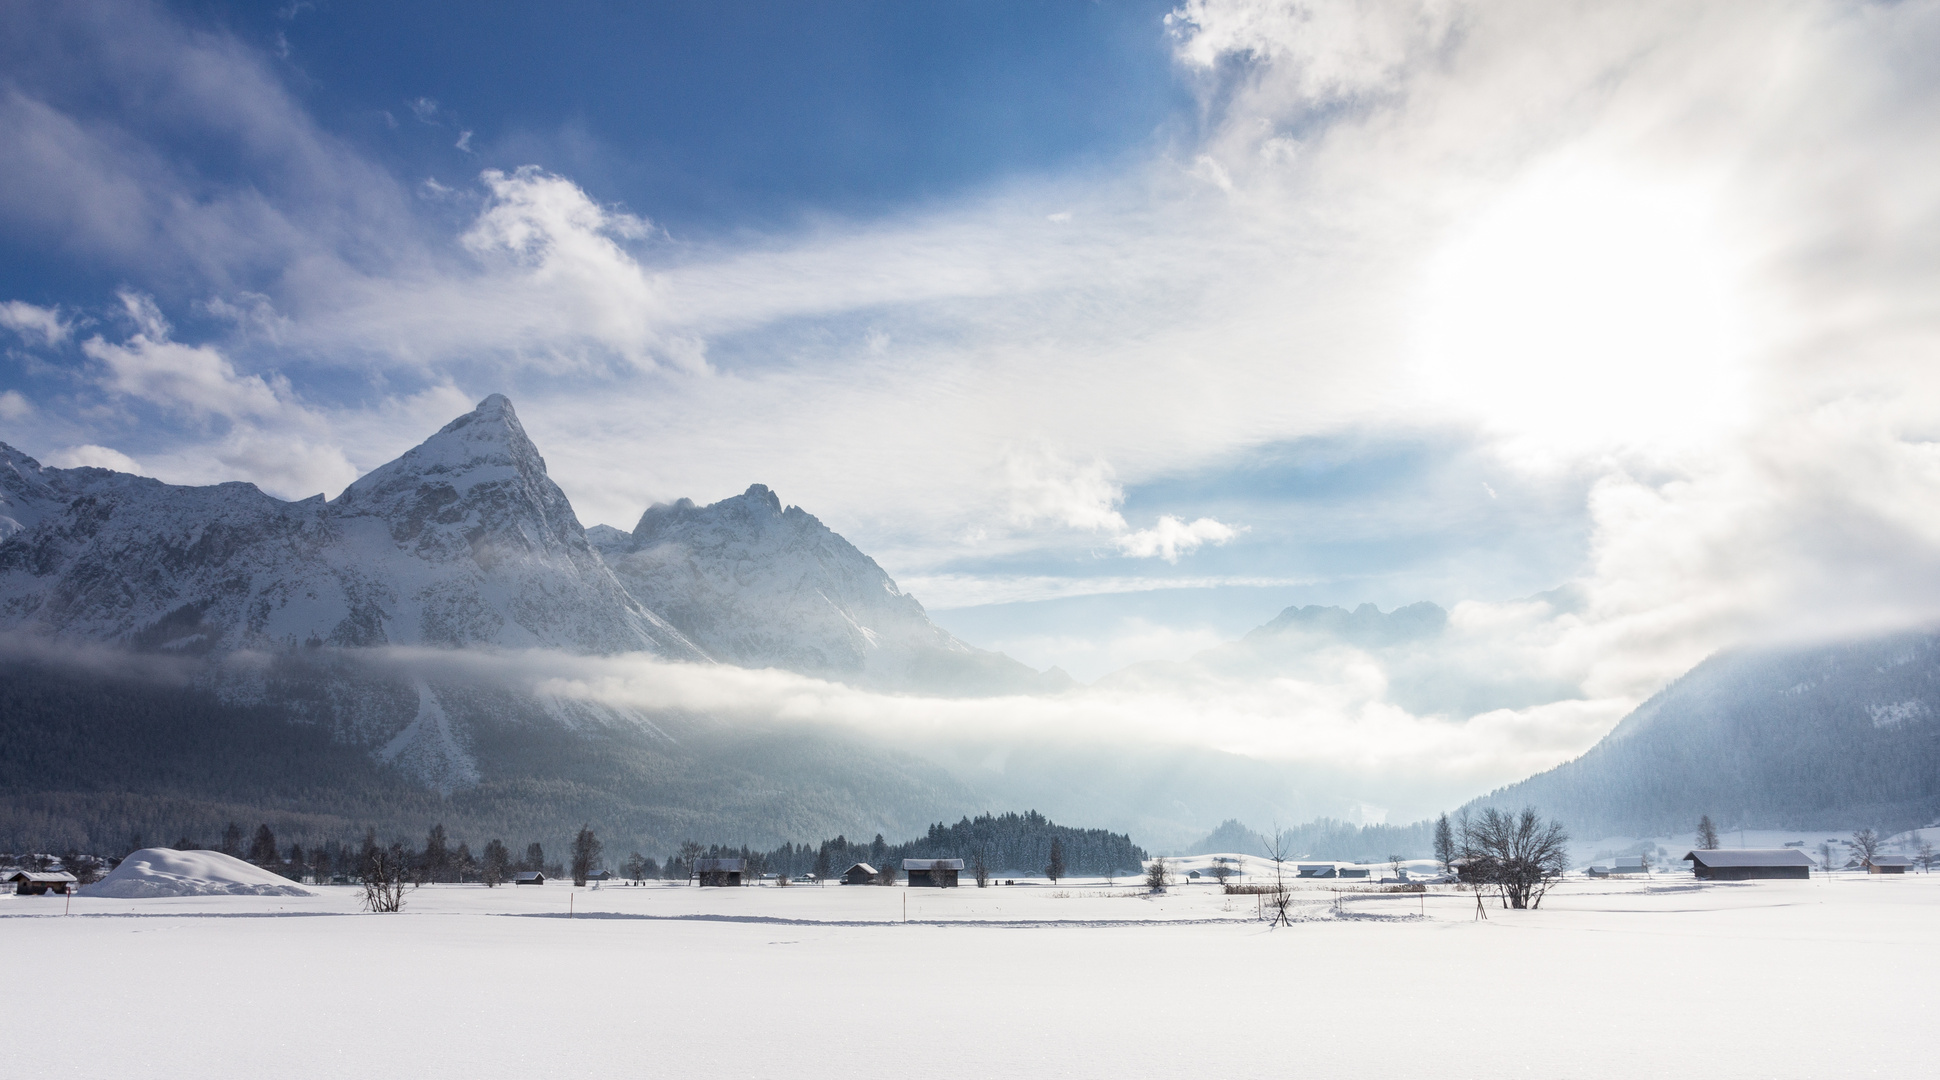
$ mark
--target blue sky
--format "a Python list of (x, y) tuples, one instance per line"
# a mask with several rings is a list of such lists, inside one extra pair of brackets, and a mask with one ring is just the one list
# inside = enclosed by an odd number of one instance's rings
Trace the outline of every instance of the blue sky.
[[(1940, 618), (1940, 472), (1933, 464), (1940, 222), (1936, 5), (1813, 2), (1749, 5), (1182, 0), (1175, 4), (501, 5), (480, 13), (418, 4), (175, 5), (104, 1), (0, 8), (0, 439), (56, 465), (110, 465), (189, 484), (245, 478), (285, 498), (336, 492), (492, 391), (508, 393), (586, 522), (627, 526), (653, 500), (724, 498), (762, 481), (849, 537), (969, 640), (1092, 678), (1137, 661), (1185, 659), (1297, 603), (1442, 603), (1453, 615), (1448, 663), (1576, 689), (1554, 703), (1490, 714), (1490, 737), (1561, 754), (1713, 650), (1765, 638), (1865, 631)], [(1395, 715), (1382, 657), (1344, 656), (1247, 700), (1223, 745), (1264, 745), (1293, 718), (1353, 725)], [(1580, 604), (1529, 599), (1567, 584)]]

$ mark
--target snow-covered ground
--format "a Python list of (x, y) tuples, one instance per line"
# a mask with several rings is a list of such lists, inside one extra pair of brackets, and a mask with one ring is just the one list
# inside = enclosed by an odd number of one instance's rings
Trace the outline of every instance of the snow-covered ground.
[(0, 1030), (45, 1076), (229, 1077), (274, 1072), (469, 1077), (756, 1072), (815, 1077), (912, 1070), (940, 1077), (1126, 1077), (1173, 1072), (1252, 1077), (1403, 1071), (1453, 1077), (1920, 1076), (1940, 1073), (1928, 1026), (1940, 1005), (1940, 875), (1702, 885), (1674, 873), (1644, 880), (1564, 882), (1538, 912), (1491, 911), (1477, 922), (1472, 897), (1437, 886), (1426, 894), (1350, 893), (1336, 917), (1330, 887), (1302, 890), (1299, 924), (1274, 931), (1255, 920), (1255, 899), (1192, 884), (1156, 898), (1094, 880), (946, 891), (869, 887), (428, 887), (409, 893), (401, 914), (359, 914), (355, 889), (321, 886), (312, 897), (72, 898), (0, 898), (0, 940), (21, 980), (0, 1013)]

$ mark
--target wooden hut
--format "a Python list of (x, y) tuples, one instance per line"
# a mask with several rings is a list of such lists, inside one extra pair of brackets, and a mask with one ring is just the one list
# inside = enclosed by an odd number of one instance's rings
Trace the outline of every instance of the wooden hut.
[(745, 860), (738, 858), (703, 858), (694, 860), (694, 876), (700, 886), (709, 887), (737, 887), (742, 885), (745, 871)]
[(514, 878), (515, 885), (543, 885), (547, 882), (545, 875), (538, 871), (517, 872)]
[(1336, 864), (1330, 863), (1317, 863), (1315, 864), (1297, 864), (1297, 877), (1302, 878), (1332, 879), (1336, 876)]
[(1865, 862), (1868, 874), (1904, 874), (1914, 862), (1906, 856), (1886, 855), (1877, 855)]
[(878, 873), (877, 869), (866, 863), (858, 862), (849, 867), (842, 875), (842, 885), (869, 885), (875, 883)]
[(948, 888), (957, 886), (960, 872), (965, 867), (962, 859), (904, 859), (903, 866), (910, 887), (931, 887)]
[(1689, 851), (1683, 858), (1693, 863), (1694, 876), (1706, 880), (1807, 879), (1814, 864), (1809, 856), (1798, 848), (1773, 849), (1706, 849)]
[(72, 874), (64, 871), (31, 871), (22, 869), (9, 873), (4, 880), (13, 884), (17, 895), (44, 895), (48, 893), (65, 894), (74, 890), (79, 880)]

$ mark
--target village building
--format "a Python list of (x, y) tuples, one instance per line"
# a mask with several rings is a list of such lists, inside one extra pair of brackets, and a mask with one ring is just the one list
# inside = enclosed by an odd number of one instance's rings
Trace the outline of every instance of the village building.
[(49, 893), (64, 894), (72, 892), (79, 880), (72, 874), (64, 871), (31, 871), (22, 869), (8, 873), (4, 880), (14, 885), (16, 895), (44, 895)]
[(842, 884), (849, 885), (868, 885), (874, 883), (878, 875), (876, 868), (866, 863), (858, 862), (849, 867), (842, 875)]
[(1297, 876), (1301, 878), (1334, 878), (1336, 874), (1336, 865), (1331, 863), (1322, 864), (1297, 864)]
[(694, 860), (694, 876), (699, 886), (708, 887), (737, 887), (742, 885), (746, 862), (740, 858), (703, 858)]
[(1877, 855), (1865, 861), (1868, 874), (1904, 874), (1914, 862), (1906, 856), (1890, 855)]
[(965, 867), (962, 859), (903, 859), (903, 867), (910, 887), (931, 887), (948, 888), (957, 886), (960, 871)]
[(526, 871), (515, 874), (514, 881), (516, 885), (542, 885), (546, 883), (546, 876), (540, 871)]
[(1683, 858), (1693, 863), (1693, 873), (1697, 878), (1707, 880), (1808, 879), (1814, 864), (1811, 858), (1799, 849), (1780, 848), (1776, 849), (1709, 849), (1689, 851)]

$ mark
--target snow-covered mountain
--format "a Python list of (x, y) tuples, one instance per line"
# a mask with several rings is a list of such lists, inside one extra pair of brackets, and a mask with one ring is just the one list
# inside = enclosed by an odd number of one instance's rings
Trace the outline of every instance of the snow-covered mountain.
[(302, 644), (545, 647), (601, 654), (643, 649), (679, 659), (706, 659), (684, 636), (629, 595), (598, 555), (504, 396), (492, 395), (407, 454), (359, 479), (337, 498), (284, 502), (242, 482), (191, 488), (95, 468), (55, 469), (0, 443), (0, 629), (26, 629), (49, 636), (199, 653), (288, 648)]
[(1060, 672), (1039, 673), (1007, 657), (971, 647), (933, 623), (915, 598), (904, 593), (876, 562), (797, 505), (786, 507), (768, 487), (757, 483), (740, 495), (703, 507), (688, 499), (649, 507), (631, 533), (597, 525), (587, 534), (635, 598), (659, 613), (715, 659), (751, 667), (773, 667), (875, 687), (948, 693), (1003, 693), (1062, 689), (1070, 680)]
[(1888, 834), (1932, 822), (1940, 813), (1940, 633), (1908, 631), (1842, 643), (1730, 651), (1713, 656), (1642, 704), (1580, 758), (1493, 793), (1480, 801), (1515, 808), (1529, 803), (1561, 819), (1580, 837), (1688, 832), (1704, 814), (1725, 826), (1804, 828), (1875, 827)]

